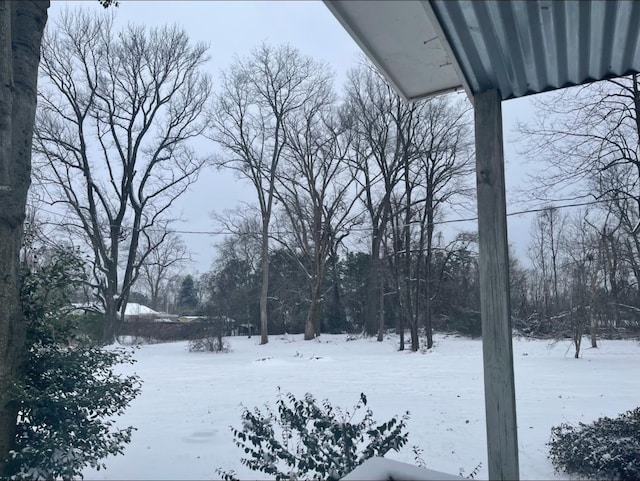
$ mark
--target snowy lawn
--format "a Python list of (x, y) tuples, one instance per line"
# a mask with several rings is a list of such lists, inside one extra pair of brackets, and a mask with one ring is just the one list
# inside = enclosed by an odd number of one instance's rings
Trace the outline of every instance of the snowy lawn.
[[(136, 371), (144, 382), (141, 394), (118, 421), (119, 425), (134, 425), (137, 430), (122, 456), (108, 458), (106, 471), (85, 470), (85, 479), (219, 479), (216, 468), (233, 469), (241, 479), (268, 479), (264, 474), (250, 471), (239, 463), (243, 453), (234, 445), (229, 425), (240, 426), (241, 403), (250, 408), (268, 403), (274, 407), (278, 387), (297, 396), (310, 392), (319, 400), (328, 399), (335, 407), (352, 408), (363, 391), (377, 422), (383, 422), (408, 410), (412, 416), (408, 423), (409, 443), (400, 453), (390, 452), (388, 458), (413, 463), (412, 445), (424, 448), (423, 457), (430, 469), (466, 475), (482, 462), (477, 479), (487, 479), (481, 341), (437, 335), (435, 349), (427, 353), (397, 352), (397, 336), (390, 336), (381, 344), (370, 338), (347, 341), (345, 335), (324, 335), (313, 341), (302, 341), (302, 335), (271, 336), (268, 345), (258, 346), (259, 338), (229, 337), (231, 353), (189, 353), (186, 342), (146, 345), (136, 352), (137, 363), (123, 369)], [(559, 479), (547, 457), (550, 428), (563, 422), (590, 422), (603, 415), (613, 416), (638, 406), (640, 390), (640, 344), (635, 341), (601, 341), (598, 349), (585, 348), (581, 359), (575, 360), (568, 340), (551, 347), (548, 342), (514, 339), (514, 350), (519, 436), (520, 470), (522, 479)]]

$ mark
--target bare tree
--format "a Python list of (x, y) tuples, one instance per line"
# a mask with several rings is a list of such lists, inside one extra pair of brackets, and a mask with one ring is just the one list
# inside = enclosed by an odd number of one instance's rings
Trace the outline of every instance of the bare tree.
[[(406, 220), (407, 228), (416, 224), (415, 217), (419, 220), (417, 224), (419, 231), (416, 249), (418, 254), (416, 273), (416, 286), (414, 316), (419, 312), (418, 304), (423, 294), (426, 302), (424, 310), (425, 333), (427, 340), (427, 350), (433, 346), (432, 308), (431, 304), (438, 290), (433, 271), (434, 233), (435, 223), (439, 216), (444, 216), (444, 206), (452, 207), (470, 195), (472, 190), (467, 184), (469, 175), (473, 170), (473, 153), (470, 128), (469, 105), (459, 101), (454, 101), (450, 98), (440, 97), (425, 102), (419, 112), (414, 139), (417, 161), (420, 166), (417, 170), (421, 186), (417, 193), (416, 217), (411, 216)], [(423, 284), (421, 270), (423, 257), (425, 271)]]
[(298, 50), (287, 45), (276, 47), (263, 44), (246, 57), (237, 59), (235, 64), (222, 75), (221, 90), (217, 97), (212, 115), (213, 127), (212, 137), (223, 149), (224, 153), (218, 160), (218, 166), (232, 169), (242, 178), (249, 180), (255, 190), (261, 215), (261, 250), (262, 284), (260, 299), (261, 345), (268, 342), (267, 300), (269, 281), (269, 233), (275, 195), (276, 181), (284, 148), (287, 144), (285, 125), (293, 114), (310, 103), (324, 90), (331, 75), (327, 66), (301, 54)]
[(545, 166), (534, 178), (532, 191), (545, 197), (557, 196), (559, 191), (571, 196), (586, 197), (601, 201), (604, 209), (614, 212), (627, 236), (628, 263), (640, 274), (637, 261), (640, 250), (640, 138), (640, 75), (633, 74), (626, 77), (608, 80), (570, 89), (544, 97), (536, 102), (538, 112), (534, 121), (526, 125), (519, 125), (518, 129), (527, 142), (526, 155), (534, 163)]
[(395, 134), (393, 115), (402, 101), (371, 64), (364, 63), (349, 72), (346, 90), (346, 104), (349, 126), (354, 134), (350, 164), (371, 229), (370, 246), (370, 264), (367, 281), (367, 300), (365, 312), (365, 330), (367, 334), (381, 336), (382, 314), (380, 310), (382, 291), (382, 272), (381, 247), (391, 211), (391, 196), (401, 177), (402, 144)]
[[(379, 318), (380, 274), (380, 247), (391, 217), (400, 216), (394, 222), (397, 241), (392, 243), (402, 256), (397, 272), (406, 282), (396, 282), (401, 310), (405, 315), (412, 333), (412, 350), (418, 348), (417, 329), (419, 318), (424, 319), (428, 348), (433, 346), (430, 303), (433, 297), (432, 280), (432, 258), (435, 219), (441, 214), (443, 205), (454, 203), (455, 197), (468, 193), (469, 189), (465, 184), (465, 176), (471, 172), (472, 151), (468, 107), (449, 98), (432, 99), (414, 104), (405, 103), (368, 64), (351, 72), (347, 89), (354, 131), (353, 166), (354, 174), (362, 189), (361, 198), (372, 228), (371, 247), (371, 265), (369, 277), (366, 329), (369, 334), (378, 333), (378, 340), (382, 339), (383, 325)], [(426, 306), (422, 309), (422, 302), (426, 297)]]
[(277, 194), (287, 218), (287, 225), (290, 229), (289, 235), (280, 240), (283, 246), (294, 253), (293, 258), (299, 261), (309, 282), (309, 308), (305, 325), (305, 341), (321, 334), (320, 310), (328, 262), (350, 230), (357, 218), (351, 215), (353, 206), (357, 198), (354, 194), (353, 179), (347, 172), (347, 159), (350, 133), (341, 123), (332, 107), (333, 97), (330, 84), (327, 82), (325, 91), (293, 116), (286, 124), (288, 145), (285, 151), (286, 165), (279, 178)]
[[(557, 94), (549, 95), (536, 100), (537, 115), (531, 123), (518, 125), (518, 129), (526, 145), (526, 157), (539, 166), (544, 161), (543, 173), (536, 173), (533, 179), (532, 191), (543, 195), (556, 194), (559, 189), (574, 195), (600, 198), (606, 194), (627, 197), (640, 207), (640, 103), (639, 74), (634, 74), (626, 77), (598, 82), (587, 85), (564, 90)], [(597, 182), (601, 176), (608, 176), (613, 169), (619, 173), (616, 181)]]
[(6, 462), (14, 445), (18, 406), (13, 397), (12, 385), (21, 379), (25, 346), (25, 327), (20, 301), (20, 284), (19, 267), (27, 193), (30, 183), (31, 146), (36, 105), (37, 74), (42, 35), (46, 24), (49, 1), (2, 1), (0, 5), (0, 206), (0, 291), (0, 478), (8, 477)]
[(582, 340), (583, 336), (589, 326), (594, 324), (595, 304), (595, 294), (597, 286), (601, 277), (602, 265), (598, 260), (598, 241), (588, 217), (588, 212), (578, 212), (569, 225), (569, 235), (560, 241), (567, 260), (564, 263), (564, 269), (567, 273), (568, 285), (569, 311), (566, 316), (558, 316), (559, 319), (567, 318), (574, 347), (574, 357), (579, 358)]
[(529, 255), (534, 267), (538, 272), (540, 282), (539, 286), (542, 299), (543, 316), (547, 318), (557, 313), (560, 308), (561, 294), (559, 290), (559, 269), (561, 262), (560, 256), (561, 252), (561, 245), (565, 244), (565, 231), (566, 216), (561, 213), (557, 207), (547, 206), (537, 216), (532, 227), (532, 244), (529, 249)]
[[(148, 254), (140, 267), (139, 281), (144, 287), (149, 296), (152, 309), (157, 310), (162, 308), (160, 303), (162, 294), (166, 299), (169, 280), (179, 273), (180, 268), (192, 260), (189, 252), (181, 238), (174, 234), (170, 233), (151, 231), (148, 236), (148, 246), (142, 248), (146, 250), (155, 244), (156, 248), (149, 250)], [(159, 238), (165, 236), (164, 241)]]
[(207, 57), (205, 44), (190, 45), (187, 33), (175, 26), (149, 29), (130, 25), (120, 33), (114, 31), (112, 17), (79, 12), (65, 13), (56, 27), (46, 34), (41, 70), (44, 82), (39, 93), (40, 104), (36, 124), (34, 149), (40, 162), (44, 164), (42, 181), (53, 202), (66, 205), (68, 214), (66, 226), (72, 233), (83, 237), (93, 257), (94, 288), (105, 311), (104, 343), (114, 339), (132, 286), (146, 257), (164, 241), (164, 235), (153, 239), (146, 234), (152, 229), (167, 231), (167, 213), (173, 203), (195, 180), (204, 160), (196, 157), (188, 141), (202, 133), (206, 126), (203, 112), (211, 87), (210, 78), (200, 70)]

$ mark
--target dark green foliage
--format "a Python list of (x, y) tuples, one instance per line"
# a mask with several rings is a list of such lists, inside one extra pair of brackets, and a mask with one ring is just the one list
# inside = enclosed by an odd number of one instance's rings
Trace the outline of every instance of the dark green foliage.
[(99, 344), (101, 342), (104, 329), (104, 314), (99, 312), (90, 311), (86, 311), (83, 313), (76, 314), (75, 320), (76, 328), (76, 335), (80, 337), (85, 336), (87, 340), (89, 340), (95, 344)]
[(260, 278), (250, 263), (244, 260), (231, 258), (229, 259), (220, 259), (218, 269), (204, 277), (209, 300), (209, 304), (206, 309), (209, 316), (224, 316), (234, 320), (239, 324), (251, 324), (256, 326), (253, 330), (257, 333), (257, 324), (259, 317), (259, 300)]
[(343, 287), (343, 297), (348, 323), (346, 327), (347, 332), (359, 332), (364, 328), (365, 320), (365, 309), (367, 298), (367, 288), (366, 281), (369, 270), (370, 258), (369, 254), (361, 252), (349, 252), (340, 264)]
[(309, 308), (309, 296), (307, 284), (307, 277), (300, 265), (302, 258), (296, 259), (288, 252), (282, 249), (275, 249), (270, 253), (269, 284), (270, 291), (268, 305), (269, 333), (280, 334), (296, 332), (304, 332), (304, 324)]
[(199, 302), (194, 279), (191, 275), (188, 275), (183, 278), (179, 289), (177, 301), (177, 306), (178, 310), (181, 315), (194, 315), (198, 308)]
[[(313, 396), (307, 393), (302, 400), (290, 393), (283, 395), (279, 391), (276, 414), (267, 406), (263, 412), (257, 408), (250, 410), (245, 408), (242, 417), (243, 429), (232, 428), (235, 443), (248, 456), (241, 459), (242, 463), (253, 470), (263, 472), (279, 480), (304, 478), (338, 480), (370, 457), (383, 456), (390, 450), (399, 451), (407, 442), (406, 422), (409, 416), (408, 411), (401, 418), (395, 417), (380, 425), (375, 423), (372, 412), (368, 407), (363, 414), (357, 412), (367, 404), (366, 396), (361, 394), (360, 399), (351, 412), (335, 408), (326, 400), (319, 405)], [(226, 479), (233, 479), (233, 473), (222, 473)]]
[(568, 424), (563, 424), (552, 428), (549, 456), (556, 470), (583, 477), (598, 479), (634, 480), (640, 479), (640, 407), (620, 415), (616, 418), (603, 417), (590, 424), (579, 423), (577, 428)]
[(20, 405), (15, 448), (9, 461), (10, 471), (15, 479), (48, 479), (59, 478), (68, 479), (81, 477), (83, 468), (90, 466), (99, 469), (105, 466), (101, 460), (111, 454), (122, 453), (125, 444), (129, 442), (133, 428), (113, 429), (111, 417), (120, 415), (139, 391), (139, 379), (135, 376), (123, 377), (115, 374), (112, 369), (116, 364), (133, 362), (131, 354), (119, 349), (101, 349), (90, 343), (85, 336), (78, 336), (76, 323), (68, 302), (68, 294), (71, 287), (79, 281), (82, 269), (77, 261), (62, 254), (49, 264), (25, 275), (22, 290), (22, 303), (28, 325), (27, 338), (28, 349), (23, 384), (14, 388)]

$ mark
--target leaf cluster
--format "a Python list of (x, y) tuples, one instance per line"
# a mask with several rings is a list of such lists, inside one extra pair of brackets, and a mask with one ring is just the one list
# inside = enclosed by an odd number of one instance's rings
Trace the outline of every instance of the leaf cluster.
[(109, 455), (121, 454), (126, 444), (130, 441), (133, 427), (121, 429), (113, 427), (113, 417), (120, 415), (140, 391), (140, 382), (137, 376), (120, 376), (113, 371), (117, 364), (134, 362), (131, 353), (120, 349), (103, 349), (91, 344), (88, 339), (77, 335), (76, 321), (68, 299), (69, 290), (81, 280), (82, 264), (68, 255), (60, 254), (49, 264), (35, 269), (23, 276), (22, 303), (27, 325), (27, 342), (28, 348), (23, 381), (14, 387), (15, 398), (19, 408), (15, 445), (9, 464), (13, 479), (69, 479), (82, 477), (82, 469), (88, 466), (98, 469), (104, 468), (103, 459)]
[(603, 417), (590, 424), (579, 423), (578, 428), (565, 423), (552, 428), (549, 456), (556, 470), (583, 477), (598, 479), (634, 480), (640, 479), (640, 407), (622, 414), (615, 418)]
[[(367, 407), (363, 414), (358, 413), (367, 405), (367, 398), (363, 393), (351, 412), (332, 406), (327, 399), (320, 403), (309, 393), (299, 400), (291, 393), (283, 394), (279, 391), (275, 412), (267, 406), (262, 410), (255, 408), (251, 410), (245, 408), (242, 414), (242, 429), (231, 428), (235, 443), (248, 456), (241, 459), (242, 464), (255, 471), (259, 471), (272, 476), (277, 480), (292, 479), (339, 479), (369, 458), (384, 455), (391, 450), (399, 451), (408, 441), (406, 426), (409, 416), (408, 411), (401, 417), (395, 416), (386, 422), (378, 425), (374, 420), (372, 410)], [(233, 475), (222, 473), (226, 479), (232, 479)]]

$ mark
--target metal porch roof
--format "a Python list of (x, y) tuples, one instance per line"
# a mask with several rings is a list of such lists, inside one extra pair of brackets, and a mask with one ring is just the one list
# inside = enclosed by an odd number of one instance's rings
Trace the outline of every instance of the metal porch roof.
[(532, 0), (526, 1), (414, 0), (325, 0), (326, 5), (401, 95), (410, 100), (462, 88), (470, 95), (497, 88), (502, 100), (640, 71), (640, 2), (632, 0)]

